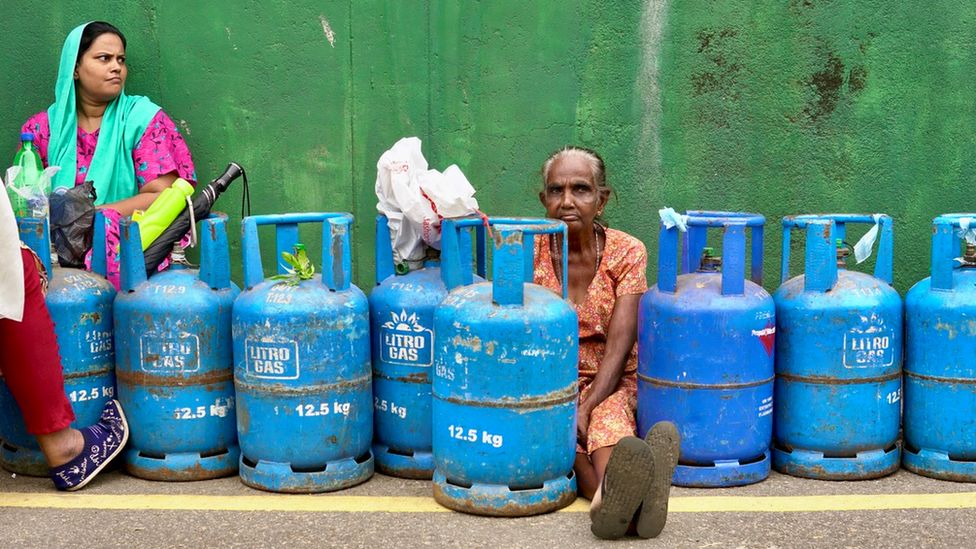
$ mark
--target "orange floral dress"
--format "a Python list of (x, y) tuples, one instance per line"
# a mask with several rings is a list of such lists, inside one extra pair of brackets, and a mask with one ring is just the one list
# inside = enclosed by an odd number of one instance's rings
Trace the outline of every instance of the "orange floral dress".
[[(607, 339), (607, 332), (617, 298), (625, 295), (642, 294), (647, 290), (646, 271), (647, 257), (645, 247), (641, 241), (624, 232), (607, 228), (602, 259), (595, 275), (588, 288), (585, 300), (580, 304), (573, 304), (579, 316), (579, 358), (578, 367), (580, 399), (585, 398), (602, 361)], [(597, 449), (615, 445), (619, 440), (636, 433), (636, 388), (637, 354), (635, 345), (629, 353), (622, 378), (615, 391), (592, 411), (587, 436), (587, 449), (577, 445), (577, 452), (590, 454)], [(534, 282), (561, 294), (561, 284), (553, 266), (549, 240), (553, 235), (535, 238)]]

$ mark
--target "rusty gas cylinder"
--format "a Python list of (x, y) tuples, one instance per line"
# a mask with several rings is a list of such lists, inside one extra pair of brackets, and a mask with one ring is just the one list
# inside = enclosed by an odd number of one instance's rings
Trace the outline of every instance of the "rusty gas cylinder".
[[(435, 309), (448, 293), (443, 279), (440, 259), (433, 249), (428, 249), (428, 257), (412, 268), (403, 268), (403, 263), (394, 263), (391, 233), (386, 216), (379, 215), (376, 222), (376, 285), (369, 297), (370, 306), (373, 380), (374, 432), (373, 449), (377, 469), (386, 474), (403, 478), (430, 479), (434, 468), (432, 450), (431, 386), (434, 346), (433, 318)], [(482, 281), (484, 274), (484, 226), (475, 228), (479, 235), (479, 276), (473, 280)], [(466, 231), (462, 235), (462, 255), (471, 256), (469, 235)]]
[[(243, 240), (245, 288), (233, 305), (233, 341), (238, 410), (238, 430), (241, 447), (241, 480), (248, 486), (275, 492), (309, 493), (339, 490), (367, 480), (374, 472), (374, 460), (370, 449), (372, 422), (369, 310), (365, 294), (351, 282), (350, 231), (353, 217), (344, 213), (299, 213), (246, 217), (243, 223)], [(276, 259), (295, 249), (301, 224), (322, 224), (321, 262), (312, 278), (287, 280), (264, 279), (257, 227), (272, 224), (276, 232)], [(277, 260), (279, 274), (285, 274), (286, 266)]]
[[(902, 368), (902, 299), (891, 286), (893, 257), (892, 220), (888, 215), (831, 214), (794, 216), (783, 219), (782, 285), (775, 293), (777, 329), (773, 467), (782, 472), (807, 478), (844, 480), (874, 478), (894, 472), (899, 467), (901, 450), (898, 438), (900, 424)], [(869, 223), (880, 237), (873, 275), (845, 268), (843, 243), (848, 224)], [(804, 274), (789, 279), (791, 229), (802, 229), (806, 232)]]
[(201, 222), (201, 264), (199, 270), (190, 268), (177, 257), (182, 249), (176, 250), (172, 266), (147, 278), (138, 222), (122, 219), (120, 256), (121, 290), (114, 304), (119, 400), (128, 417), (131, 438), (125, 454), (125, 468), (132, 475), (151, 480), (174, 481), (202, 480), (236, 474), (239, 455), (236, 432), (230, 322), (233, 300), (240, 291), (231, 281), (225, 214), (215, 214)]
[[(115, 397), (115, 357), (113, 327), (113, 302), (117, 291), (106, 278), (105, 220), (100, 212), (95, 217), (91, 272), (78, 268), (63, 268), (51, 263), (48, 219), (20, 218), (18, 224), (21, 240), (35, 251), (49, 275), (49, 286), (45, 301), (53, 323), (64, 376), (64, 389), (75, 415), (74, 428), (85, 427), (98, 421), (106, 402)], [(28, 433), (17, 404), (0, 375), (0, 465), (14, 473), (45, 477), (49, 475), (49, 467), (33, 435)]]
[(976, 247), (976, 214), (943, 214), (933, 221), (931, 276), (918, 282), (906, 295), (906, 334), (904, 404), (904, 466), (913, 472), (935, 478), (958, 481), (976, 482), (976, 366), (971, 359), (976, 353)]
[[(658, 421), (673, 421), (681, 434), (680, 460), (674, 475), (674, 483), (682, 486), (721, 487), (751, 484), (765, 479), (769, 475), (772, 428), (775, 318), (773, 298), (761, 287), (764, 218), (760, 215), (734, 212), (689, 212), (683, 248), (685, 258), (701, 257), (697, 265), (685, 260), (684, 274), (677, 274), (678, 227), (662, 225), (658, 258), (658, 283), (647, 291), (641, 299), (638, 316), (638, 433), (641, 437)], [(722, 249), (724, 260), (705, 245), (708, 229), (720, 229), (723, 234)], [(752, 265), (746, 278), (746, 230), (752, 231)]]
[(442, 226), (442, 266), (449, 293), (434, 312), (433, 449), (435, 468), (433, 479), (434, 497), (439, 503), (455, 510), (485, 515), (521, 516), (553, 511), (574, 501), (577, 486), (573, 471), (576, 441), (575, 424), (577, 394), (578, 326), (577, 315), (566, 299), (565, 281), (562, 296), (532, 282), (533, 234), (563, 234), (563, 272), (567, 272), (566, 225), (556, 220), (490, 219), (493, 231), (492, 282), (464, 284), (462, 263), (471, 260), (460, 253), (458, 230), (483, 223), (481, 219), (445, 220)]

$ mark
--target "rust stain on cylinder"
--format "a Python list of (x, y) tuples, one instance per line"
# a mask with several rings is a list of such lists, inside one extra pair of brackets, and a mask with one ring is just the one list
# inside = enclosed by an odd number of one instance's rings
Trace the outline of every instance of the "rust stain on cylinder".
[(523, 505), (511, 503), (501, 506), (492, 506), (493, 501), (481, 501), (488, 498), (474, 498), (462, 500), (457, 500), (445, 495), (436, 482), (433, 486), (433, 493), (435, 501), (441, 505), (454, 510), (476, 515), (506, 517), (520, 517), (536, 515), (557, 510), (569, 505), (576, 499), (576, 494), (568, 491), (562, 493), (558, 499), (530, 505)]
[(135, 372), (117, 371), (116, 376), (119, 381), (127, 384), (145, 386), (177, 386), (175, 387), (213, 384), (233, 380), (233, 371), (229, 369), (221, 369), (194, 375), (174, 376), (161, 376), (139, 371)]

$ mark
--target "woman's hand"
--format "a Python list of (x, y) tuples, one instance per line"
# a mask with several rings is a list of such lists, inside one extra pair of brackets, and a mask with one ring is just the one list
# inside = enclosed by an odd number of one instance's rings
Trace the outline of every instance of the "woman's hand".
[(590, 417), (592, 410), (586, 403), (581, 401), (578, 406), (577, 415), (577, 438), (580, 445), (585, 449), (587, 440)]
[[(579, 433), (579, 426), (584, 424), (588, 429), (589, 417), (593, 410), (614, 392), (622, 379), (628, 357), (636, 341), (637, 333), (637, 312), (641, 295), (635, 294), (617, 297), (607, 332), (607, 341), (602, 360), (585, 399), (580, 402), (577, 416)], [(581, 421), (582, 413), (585, 409), (585, 421)], [(586, 431), (582, 431), (585, 437)]]
[(173, 182), (178, 178), (176, 172), (170, 172), (159, 177), (143, 185), (135, 196), (116, 202), (98, 206), (98, 208), (110, 208), (116, 210), (123, 216), (130, 216), (136, 210), (146, 210), (152, 204), (162, 191), (172, 186)]

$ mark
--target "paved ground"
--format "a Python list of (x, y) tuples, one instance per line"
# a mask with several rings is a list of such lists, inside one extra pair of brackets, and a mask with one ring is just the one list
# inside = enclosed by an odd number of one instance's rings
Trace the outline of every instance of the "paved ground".
[(1, 474), (0, 479), (0, 541), (3, 547), (292, 547), (296, 546), (393, 548), (431, 546), (554, 547), (628, 546), (655, 547), (976, 547), (976, 486), (938, 481), (903, 472), (877, 481), (849, 482), (812, 481), (773, 474), (767, 481), (753, 486), (722, 490), (674, 489), (668, 527), (659, 539), (645, 541), (632, 538), (621, 542), (601, 542), (590, 535), (585, 503), (580, 501), (562, 512), (520, 519), (481, 518), (447, 511), (433, 503), (428, 482), (401, 480), (379, 475), (362, 485), (333, 495), (287, 496), (250, 490), (234, 478), (192, 483), (160, 483), (144, 481), (116, 472), (106, 473), (79, 494), (56, 494), (47, 480)]

